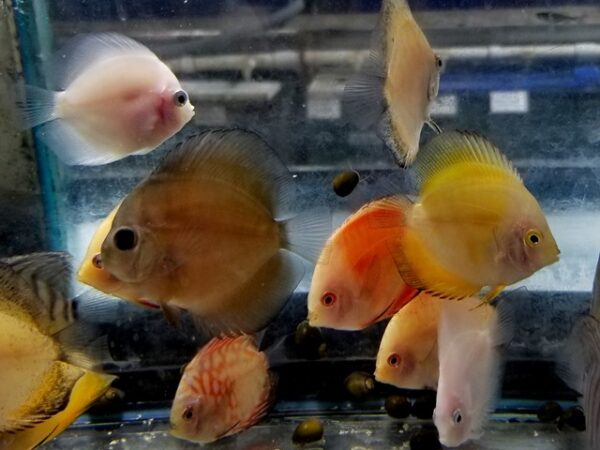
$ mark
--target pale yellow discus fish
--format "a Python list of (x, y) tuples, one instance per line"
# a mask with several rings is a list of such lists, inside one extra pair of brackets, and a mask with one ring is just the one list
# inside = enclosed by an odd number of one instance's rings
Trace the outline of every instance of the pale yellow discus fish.
[(12, 449), (32, 448), (52, 438), (62, 431), (92, 404), (108, 388), (114, 377), (93, 372), (88, 369), (94, 364), (89, 358), (85, 357), (72, 336), (65, 333), (75, 320), (75, 310), (71, 301), (69, 285), (71, 278), (69, 259), (62, 253), (47, 253), (15, 257), (0, 261), (0, 387), (0, 448)]
[(437, 342), (438, 324), (443, 300), (424, 293), (423, 292), (394, 315), (388, 324), (381, 340), (376, 362), (375, 377), (377, 381), (406, 389), (435, 389), (438, 381), (438, 361)]
[(401, 165), (410, 165), (417, 155), (421, 131), (424, 123), (428, 123), (436, 132), (440, 131), (438, 126), (432, 122), (429, 112), (430, 106), (438, 93), (439, 82), (442, 60), (434, 53), (425, 36), (413, 17), (406, 0), (384, 0), (379, 24), (374, 34), (375, 46), (368, 61), (360, 74), (351, 80), (346, 87), (344, 100), (345, 112), (351, 122), (362, 128), (374, 126)]

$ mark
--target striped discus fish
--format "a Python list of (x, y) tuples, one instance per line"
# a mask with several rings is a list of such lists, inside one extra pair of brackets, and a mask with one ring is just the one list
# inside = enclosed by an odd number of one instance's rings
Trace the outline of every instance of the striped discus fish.
[(266, 355), (258, 350), (250, 336), (240, 336), (235, 338), (215, 338), (202, 348), (186, 367), (177, 390), (171, 411), (171, 433), (176, 437), (200, 443), (212, 442), (226, 436), (238, 433), (257, 423), (266, 413), (271, 403), (273, 382), (269, 369)]

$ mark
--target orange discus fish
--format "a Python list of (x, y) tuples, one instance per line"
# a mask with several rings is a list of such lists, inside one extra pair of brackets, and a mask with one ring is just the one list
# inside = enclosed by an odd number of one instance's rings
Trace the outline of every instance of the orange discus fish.
[(364, 206), (346, 221), (329, 239), (316, 265), (308, 298), (308, 317), (311, 326), (325, 327), (346, 330), (361, 330), (380, 320), (390, 317), (418, 294), (418, 290), (407, 285), (399, 273), (390, 248), (391, 243), (398, 239), (403, 234), (406, 210), (411, 208), (410, 200), (402, 196), (391, 196), (370, 203)]
[(377, 356), (376, 363), (375, 377), (377, 381), (393, 385), (400, 388), (411, 389), (435, 389), (437, 385), (439, 372), (438, 367), (437, 332), (442, 304), (445, 300), (439, 299), (425, 293), (422, 293), (394, 315), (388, 324), (382, 338)]
[(235, 338), (215, 338), (202, 348), (186, 367), (177, 390), (171, 411), (171, 433), (177, 437), (199, 443), (208, 443), (241, 432), (255, 424), (265, 415), (272, 402), (272, 389), (274, 382), (270, 374), (266, 355), (258, 350), (250, 336), (240, 336)]

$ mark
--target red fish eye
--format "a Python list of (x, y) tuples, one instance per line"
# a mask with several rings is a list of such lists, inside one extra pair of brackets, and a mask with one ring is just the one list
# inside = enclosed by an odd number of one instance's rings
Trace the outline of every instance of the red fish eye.
[(92, 263), (96, 268), (101, 269), (103, 268), (102, 260), (100, 252), (92, 258)]
[(388, 364), (393, 367), (397, 367), (400, 365), (401, 359), (399, 355), (394, 353), (388, 357)]
[(187, 421), (190, 421), (193, 417), (194, 414), (193, 409), (192, 407), (186, 407), (182, 415), (182, 418)]
[(328, 307), (333, 305), (335, 303), (337, 299), (335, 295), (335, 294), (328, 292), (322, 296), (321, 301), (323, 305)]

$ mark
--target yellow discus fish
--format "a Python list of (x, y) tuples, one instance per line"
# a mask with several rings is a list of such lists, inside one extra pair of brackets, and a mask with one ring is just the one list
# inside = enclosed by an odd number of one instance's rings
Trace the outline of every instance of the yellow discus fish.
[[(75, 309), (71, 300), (69, 285), (71, 278), (69, 258), (63, 253), (42, 253), (0, 260), (0, 373), (0, 448), (20, 449), (33, 447), (53, 437), (69, 425), (77, 416), (76, 411), (83, 412), (108, 386), (114, 377), (88, 372), (93, 362), (82, 354), (81, 345), (73, 339), (71, 334), (63, 332), (73, 324), (76, 318)], [(102, 381), (78, 389), (76, 396), (71, 394), (80, 381), (91, 377)]]
[(508, 159), (486, 138), (472, 133), (454, 131), (436, 136), (422, 149), (415, 163), (415, 169), (421, 183), (419, 197), (407, 216), (407, 231), (397, 240), (392, 251), (403, 279), (410, 285), (441, 297), (462, 298), (477, 294), (484, 286), (491, 289), (485, 300), (493, 298), (506, 286), (526, 278), (538, 270), (557, 261), (560, 252), (541, 208), (534, 196), (530, 193)]
[(374, 126), (401, 165), (410, 165), (418, 153), (420, 136), (424, 123), (428, 123), (437, 133), (441, 130), (429, 117), (430, 104), (438, 94), (439, 80), (443, 61), (434, 53), (421, 29), (413, 17), (409, 6), (406, 0), (384, 0), (378, 27), (375, 31), (376, 42), (370, 58), (362, 72), (350, 81), (344, 91), (344, 110), (350, 121), (361, 128)]

